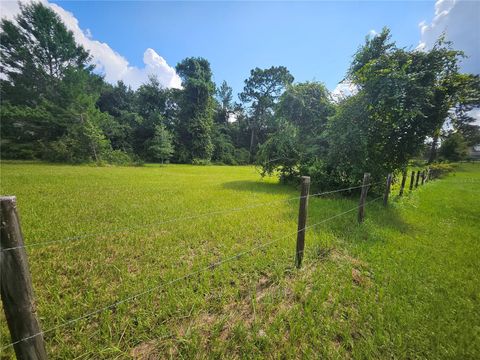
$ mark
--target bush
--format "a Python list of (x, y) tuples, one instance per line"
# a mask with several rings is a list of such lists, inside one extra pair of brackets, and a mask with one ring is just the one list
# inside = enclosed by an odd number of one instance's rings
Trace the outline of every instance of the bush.
[(191, 164), (194, 165), (200, 165), (202, 166), (209, 165), (212, 163), (209, 160), (205, 159), (197, 158), (193, 158)]
[(449, 173), (453, 172), (455, 169), (453, 165), (452, 164), (442, 163), (438, 163), (430, 165), (429, 170), (430, 168), (430, 174), (429, 176), (431, 179), (438, 178), (442, 177)]
[(0, 153), (2, 159), (11, 159), (18, 160), (16, 159), (29, 160), (36, 159), (38, 152), (38, 146), (34, 143), (17, 143), (9, 139), (0, 139)]
[(466, 158), (468, 154), (468, 147), (466, 141), (460, 133), (452, 133), (443, 141), (439, 151), (440, 157), (442, 159), (453, 161), (458, 161), (462, 160)]
[(249, 151), (243, 148), (237, 148), (236, 150), (235, 148), (234, 155), (236, 164), (241, 165), (245, 165), (249, 164), (250, 156), (250, 155)]
[(106, 162), (106, 163), (123, 166), (132, 165), (133, 161), (130, 155), (120, 150), (109, 150), (102, 154), (102, 160)]

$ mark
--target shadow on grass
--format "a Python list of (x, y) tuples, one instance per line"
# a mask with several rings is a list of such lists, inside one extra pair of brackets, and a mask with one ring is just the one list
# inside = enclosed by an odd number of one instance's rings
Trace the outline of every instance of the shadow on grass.
[[(312, 226), (319, 222), (319, 225), (314, 227), (314, 231), (320, 233), (323, 231), (331, 234), (345, 244), (353, 244), (361, 242), (364, 245), (372, 245), (378, 243), (384, 242), (384, 231), (402, 233), (414, 233), (415, 229), (409, 224), (405, 222), (395, 204), (392, 202), (386, 207), (383, 206), (381, 198), (369, 203), (376, 197), (368, 198), (365, 210), (365, 217), (363, 225), (358, 223), (358, 198), (354, 196), (343, 197), (339, 196), (334, 197), (314, 199), (309, 203), (309, 216), (307, 226)], [(332, 217), (333, 219), (327, 220)]]
[(291, 194), (292, 190), (296, 190), (293, 186), (289, 185), (268, 182), (257, 180), (258, 181), (250, 180), (245, 180), (241, 181), (236, 181), (226, 182), (221, 185), (226, 189), (238, 191), (256, 192), (260, 192), (270, 194)]

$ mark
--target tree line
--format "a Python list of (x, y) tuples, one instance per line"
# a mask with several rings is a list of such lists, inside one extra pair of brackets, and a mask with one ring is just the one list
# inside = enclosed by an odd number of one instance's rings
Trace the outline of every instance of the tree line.
[(310, 175), (314, 183), (321, 186), (356, 183), (364, 171), (369, 171), (375, 180), (389, 172), (402, 171), (413, 157), (426, 152), (431, 163), (438, 158), (440, 139), (444, 145), (439, 155), (461, 157), (466, 146), (480, 142), (480, 132), (469, 112), (480, 105), (480, 81), (478, 75), (462, 74), (458, 68), (463, 55), (442, 38), (428, 51), (398, 48), (386, 27), (379, 35), (367, 38), (354, 55), (344, 81), (355, 91), (349, 96), (335, 99), (321, 82), (296, 82), (287, 68), (280, 66), (252, 69), (239, 98), (241, 102), (234, 102), (232, 88), (224, 81), (219, 85), (215, 84), (209, 62), (204, 58), (188, 57), (175, 66), (182, 81), (182, 89), (166, 89), (154, 77), (134, 91), (121, 81), (114, 85), (108, 84), (94, 71), (89, 53), (79, 45), (56, 13), (42, 3), (21, 4), (21, 12), (12, 20), (3, 19), (0, 24), (1, 86), (1, 153), (3, 159), (39, 159), (48, 161), (78, 163), (87, 162), (125, 164), (148, 162), (247, 164), (259, 164), (265, 174), (278, 174), (284, 180), (296, 180), (300, 174)]

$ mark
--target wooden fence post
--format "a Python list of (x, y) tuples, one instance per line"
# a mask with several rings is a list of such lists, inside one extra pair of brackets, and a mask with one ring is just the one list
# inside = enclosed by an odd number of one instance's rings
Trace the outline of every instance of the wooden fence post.
[(365, 201), (367, 197), (368, 190), (370, 182), (370, 174), (368, 173), (364, 173), (364, 174), (361, 193), (359, 205), (358, 218), (358, 222), (361, 223), (363, 222), (365, 214)]
[(406, 182), (407, 176), (407, 172), (405, 169), (402, 174), (402, 178), (399, 194), (399, 196), (403, 196), (404, 189)]
[(424, 185), (426, 177), (426, 170), (423, 170), (421, 176), (421, 185)]
[(420, 174), (420, 170), (417, 171), (417, 172), (415, 184), (415, 188), (417, 188), (419, 184)]
[[(36, 314), (34, 294), (32, 286), (27, 257), (24, 245), (18, 213), (16, 207), (16, 196), (1, 196), (0, 200), (1, 244), (0, 257), (0, 279), (1, 297), (6, 318), (13, 343), (19, 342), (13, 345), (18, 360), (35, 359), (42, 360), (47, 359), (43, 336), (41, 335), (35, 336), (23, 341), (19, 341), (42, 332)], [(11, 250), (3, 250), (8, 248), (16, 248)]]
[(415, 176), (415, 171), (412, 171), (411, 173), (411, 177), (410, 181), (409, 190), (412, 191), (413, 189), (414, 182)]
[(299, 208), (298, 225), (297, 239), (296, 246), (296, 257), (295, 261), (297, 269), (298, 267), (300, 269), (304, 253), (305, 237), (305, 230), (307, 218), (308, 206), (308, 202), (310, 183), (310, 177), (306, 176), (302, 176), (301, 181), (301, 195)]
[(383, 205), (387, 207), (389, 194), (390, 193), (390, 189), (392, 181), (392, 174), (388, 174), (386, 182), (386, 187), (383, 199)]
[(430, 173), (430, 169), (428, 168), (427, 167), (426, 174), (425, 182), (428, 182), (429, 181)]

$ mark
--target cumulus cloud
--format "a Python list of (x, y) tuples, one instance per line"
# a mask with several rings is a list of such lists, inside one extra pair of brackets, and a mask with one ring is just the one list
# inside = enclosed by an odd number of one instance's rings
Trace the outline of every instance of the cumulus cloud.
[(445, 33), (446, 40), (452, 41), (455, 49), (464, 51), (468, 58), (464, 59), (461, 64), (461, 71), (469, 73), (480, 74), (480, 2), (474, 1), (450, 0), (437, 0), (435, 4), (434, 19), (429, 23), (423, 20), (419, 25), (421, 34), (421, 38), (418, 47), (420, 49), (430, 49), (441, 34)]
[[(104, 75), (107, 82), (114, 83), (121, 80), (135, 89), (148, 80), (149, 76), (155, 75), (162, 86), (170, 88), (181, 88), (181, 82), (180, 77), (176, 74), (175, 69), (168, 64), (165, 59), (154, 50), (150, 48), (146, 49), (143, 56), (144, 67), (140, 68), (130, 65), (127, 59), (114, 50), (106, 43), (94, 40), (90, 29), (82, 30), (78, 21), (72, 13), (55, 4), (43, 0), (42, 2), (56, 12), (65, 24), (68, 29), (72, 31), (77, 42), (90, 52), (96, 71)], [(0, 1), (0, 13), (2, 18), (13, 18), (19, 11), (19, 6), (17, 2), (13, 1)]]

